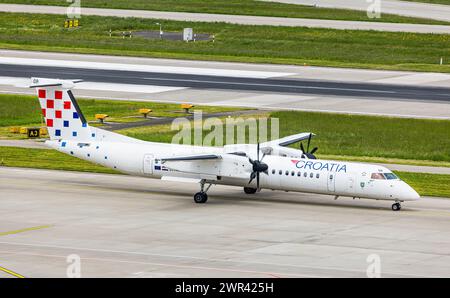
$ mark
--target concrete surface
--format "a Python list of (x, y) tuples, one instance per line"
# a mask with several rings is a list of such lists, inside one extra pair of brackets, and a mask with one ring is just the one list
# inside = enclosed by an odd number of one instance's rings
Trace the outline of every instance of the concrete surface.
[[(264, 191), (256, 195), (245, 195), (241, 189), (230, 187), (211, 187), (209, 202), (201, 206), (192, 202), (192, 194), (197, 191), (197, 185), (173, 183), (127, 176), (10, 168), (0, 168), (0, 186), (2, 191), (0, 203), (0, 265), (28, 277), (65, 277), (68, 265), (67, 256), (75, 254), (81, 258), (81, 276), (86, 277), (365, 277), (368, 266), (367, 257), (376, 253), (381, 259), (381, 277), (450, 277), (450, 199), (425, 198), (404, 205), (401, 212), (390, 211), (390, 202), (343, 199), (335, 201), (330, 196)], [(20, 231), (6, 235), (7, 231)]]
[[(445, 5), (426, 3), (392, 0), (381, 0), (381, 14), (393, 14), (407, 16), (445, 21), (450, 22), (450, 5)], [(375, 1), (369, 2), (366, 0), (258, 0), (261, 1), (268, 1), (294, 4), (309, 5), (314, 5), (318, 7), (331, 8), (336, 8), (356, 10), (366, 11), (370, 4)]]
[(49, 147), (45, 145), (43, 140), (16, 140), (0, 139), (0, 147), (18, 147), (23, 148), (44, 149), (50, 149)]
[[(91, 80), (77, 85), (76, 96), (117, 99), (129, 99), (141, 101), (179, 102), (190, 102), (194, 104), (211, 105), (238, 106), (265, 109), (279, 109), (332, 112), (424, 118), (450, 119), (450, 106), (448, 102), (433, 100), (438, 98), (449, 99), (450, 75), (445, 74), (316, 67), (215, 62), (86, 55), (0, 50), (1, 61), (13, 68), (5, 73), (6, 77), (0, 77), (0, 92), (34, 94), (34, 91), (23, 87), (30, 79), (19, 76), (28, 75), (41, 75), (47, 77), (54, 77), (87, 78)], [(111, 71), (122, 68), (133, 70), (118, 77), (112, 75)], [(72, 64), (69, 76), (66, 71), (49, 67)], [(91, 66), (88, 71), (75, 68), (78, 62)], [(41, 65), (47, 68), (33, 71), (25, 63), (29, 63), (36, 67)], [(88, 75), (92, 72), (101, 71), (102, 77)], [(271, 83), (260, 79), (276, 79), (276, 83)], [(235, 84), (227, 84), (231, 79)], [(297, 88), (289, 88), (292, 84)]]
[[(246, 25), (266, 25), (295, 27), (328, 28), (344, 30), (369, 30), (399, 32), (430, 33), (445, 34), (450, 34), (450, 26), (442, 25), (409, 24), (401, 23), (368, 22), (356, 21), (345, 21), (314, 19), (274, 17), (234, 15), (198, 13), (174, 12), (134, 10), (111, 9), (97, 8), (81, 8), (81, 15), (115, 16), (118, 17), (127, 17), (146, 18), (162, 20), (170, 20), (200, 22), (222, 22)], [(66, 7), (60, 6), (28, 5), (12, 4), (0, 4), (0, 11), (6, 12), (27, 13), (66, 14)]]
[(29, 65), (40, 66), (73, 66), (74, 62), (83, 63), (83, 67), (88, 67), (92, 69), (127, 70), (150, 72), (162, 72), (166, 73), (237, 77), (260, 78), (267, 78), (286, 77), (296, 79), (329, 81), (355, 83), (380, 83), (409, 86), (421, 86), (450, 88), (450, 74), (444, 73), (381, 70), (304, 66), (268, 64), (225, 62), (149, 58), (122, 56), (98, 55), (31, 51), (9, 50), (0, 49), (0, 57), (3, 64)]
[(394, 171), (412, 172), (419, 173), (443, 174), (450, 175), (450, 167), (445, 167), (423, 166), (407, 165), (397, 164), (380, 164)]
[[(25, 79), (26, 86), (30, 86), (30, 77), (44, 78), (50, 74), (52, 78), (71, 79), (75, 77), (84, 81), (77, 86), (82, 89), (99, 89), (103, 88), (109, 91), (118, 90), (125, 85), (133, 85), (145, 92), (144, 86), (148, 86), (152, 89), (157, 88), (155, 92), (174, 91), (181, 90), (185, 88), (227, 90), (249, 92), (261, 92), (273, 94), (291, 94), (311, 96), (334, 96), (355, 98), (384, 99), (431, 102), (450, 102), (449, 89), (429, 87), (355, 83), (317, 81), (288, 78), (256, 78), (183, 74), (178, 74), (153, 71), (142, 71), (98, 69), (94, 69), (79, 67), (17, 65), (13, 64), (0, 64), (0, 78), (16, 77)], [(119, 88), (114, 86), (119, 83)]]

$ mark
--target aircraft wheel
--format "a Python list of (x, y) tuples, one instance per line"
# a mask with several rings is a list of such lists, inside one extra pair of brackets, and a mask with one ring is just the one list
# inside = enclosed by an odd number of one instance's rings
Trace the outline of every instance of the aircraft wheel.
[(206, 193), (204, 192), (199, 192), (194, 195), (194, 199), (195, 203), (205, 203), (207, 201), (208, 197)]
[(395, 211), (399, 211), (401, 210), (401, 206), (400, 203), (394, 203), (392, 206), (392, 210)]
[(244, 192), (247, 194), (255, 194), (257, 190), (256, 188), (244, 187)]

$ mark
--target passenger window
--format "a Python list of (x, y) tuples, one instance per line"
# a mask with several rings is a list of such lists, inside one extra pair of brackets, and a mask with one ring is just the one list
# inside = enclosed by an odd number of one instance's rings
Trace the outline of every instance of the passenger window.
[(304, 172), (304, 177), (307, 177), (307, 172)]
[(371, 175), (371, 179), (377, 179), (384, 180), (385, 178), (382, 173), (372, 173)]
[(282, 175), (282, 170), (279, 170), (279, 175)]
[(276, 172), (274, 168), (272, 171), (272, 174), (276, 174), (274, 173)]
[(297, 175), (299, 178), (301, 176), (301, 172), (298, 172)]
[(310, 176), (310, 178), (313, 178), (314, 175), (311, 171)]
[(294, 176), (295, 174), (295, 172), (293, 170), (291, 173), (291, 176)]
[(319, 178), (320, 176), (318, 172), (316, 175), (316, 178)]
[(285, 175), (288, 176), (289, 175), (289, 171), (287, 170), (286, 169)]

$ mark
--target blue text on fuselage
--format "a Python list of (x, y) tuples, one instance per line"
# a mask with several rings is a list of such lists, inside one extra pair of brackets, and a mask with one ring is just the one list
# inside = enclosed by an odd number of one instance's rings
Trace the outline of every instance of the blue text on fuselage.
[(296, 162), (296, 167), (299, 169), (319, 170), (322, 171), (338, 172), (342, 172), (346, 173), (346, 166), (345, 164), (333, 163), (324, 162), (316, 161), (317, 162), (301, 160)]

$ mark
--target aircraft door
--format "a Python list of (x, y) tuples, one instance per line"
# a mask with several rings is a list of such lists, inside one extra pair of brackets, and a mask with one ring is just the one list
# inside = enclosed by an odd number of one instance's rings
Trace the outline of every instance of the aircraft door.
[(351, 194), (352, 193), (356, 190), (354, 189), (355, 181), (356, 179), (354, 175), (349, 175), (348, 180), (349, 178), (348, 183), (348, 190)]
[(146, 154), (145, 156), (144, 154), (143, 167), (143, 173), (146, 174), (150, 175), (153, 174), (153, 169), (154, 155), (150, 154)]
[(332, 172), (329, 172), (328, 174), (327, 185), (328, 191), (333, 192), (335, 192), (335, 187), (336, 173)]

